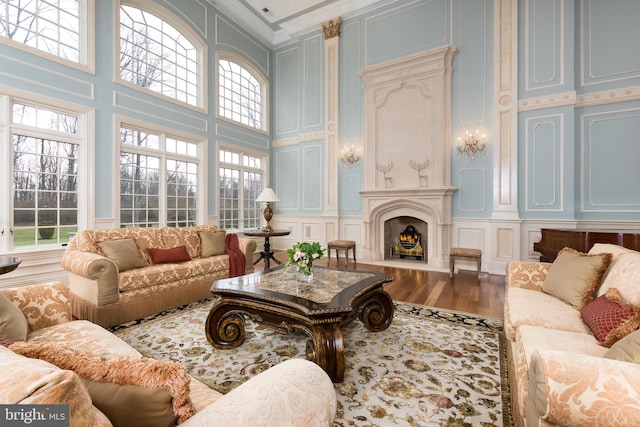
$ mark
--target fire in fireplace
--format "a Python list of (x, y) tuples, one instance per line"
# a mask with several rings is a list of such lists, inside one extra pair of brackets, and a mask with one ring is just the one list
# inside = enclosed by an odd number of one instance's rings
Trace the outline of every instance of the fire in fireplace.
[(400, 258), (404, 258), (407, 256), (411, 256), (421, 260), (426, 259), (426, 250), (422, 247), (421, 236), (413, 225), (408, 225), (399, 235), (398, 241), (395, 245), (391, 247), (391, 257), (396, 256), (400, 256)]

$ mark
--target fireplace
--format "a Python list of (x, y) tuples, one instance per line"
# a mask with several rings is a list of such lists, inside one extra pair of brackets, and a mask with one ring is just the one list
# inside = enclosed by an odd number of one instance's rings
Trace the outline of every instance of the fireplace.
[(385, 223), (396, 218), (411, 218), (413, 224), (422, 223), (424, 227), (420, 232), (426, 257), (424, 261), (434, 268), (444, 269), (448, 268), (448, 254), (451, 243), (451, 199), (456, 188), (432, 188), (428, 187), (415, 189), (388, 189), (366, 190), (360, 191), (363, 197), (366, 215), (364, 221), (364, 258), (374, 260), (381, 260), (389, 258), (384, 255), (389, 253), (389, 247), (385, 241)]
[[(451, 186), (451, 62), (456, 50), (453, 46), (444, 46), (371, 66), (361, 70), (364, 88), (365, 132), (365, 171), (363, 188), (360, 192), (363, 199), (364, 233), (364, 259), (379, 260), (388, 259), (390, 243), (385, 237), (385, 222), (396, 218), (412, 218), (416, 227), (419, 222), (425, 227), (420, 231), (427, 264), (440, 269), (448, 269), (452, 222), (452, 195), (457, 189)], [(416, 163), (424, 167), (415, 167)]]
[(403, 258), (427, 261), (427, 256), (426, 247), (422, 245), (428, 241), (427, 226), (425, 222), (415, 218), (402, 216), (385, 221), (384, 228), (384, 235), (385, 259), (391, 259)]

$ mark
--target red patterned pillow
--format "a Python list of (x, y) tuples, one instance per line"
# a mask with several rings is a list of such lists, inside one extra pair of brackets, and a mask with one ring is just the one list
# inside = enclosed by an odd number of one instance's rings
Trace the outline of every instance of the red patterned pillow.
[(581, 316), (583, 320), (597, 339), (599, 344), (604, 346), (609, 347), (617, 341), (640, 327), (640, 307), (633, 306), (622, 299), (618, 290), (614, 288), (610, 288), (605, 294), (597, 298), (586, 304), (581, 310)]
[(181, 246), (173, 248), (168, 249), (150, 248), (148, 250), (150, 256), (154, 264), (168, 263), (190, 261), (191, 259), (185, 246)]
[(7, 347), (8, 347), (16, 341), (5, 337), (1, 337), (0, 335), (0, 345)]

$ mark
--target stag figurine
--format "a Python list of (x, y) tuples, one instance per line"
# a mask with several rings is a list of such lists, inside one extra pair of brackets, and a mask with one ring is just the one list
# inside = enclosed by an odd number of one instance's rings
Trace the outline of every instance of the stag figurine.
[(392, 178), (387, 176), (387, 173), (394, 167), (394, 163), (390, 162), (389, 164), (383, 165), (376, 163), (376, 167), (377, 171), (382, 172), (384, 177), (385, 185), (386, 188), (392, 188), (393, 186)]
[(417, 162), (413, 160), (410, 160), (409, 163), (411, 168), (412, 168), (418, 172), (419, 182), (420, 187), (427, 187), (428, 185), (428, 177), (427, 175), (422, 173), (421, 171), (425, 169), (429, 166), (430, 162), (429, 160), (425, 160), (424, 162), (420, 163)]

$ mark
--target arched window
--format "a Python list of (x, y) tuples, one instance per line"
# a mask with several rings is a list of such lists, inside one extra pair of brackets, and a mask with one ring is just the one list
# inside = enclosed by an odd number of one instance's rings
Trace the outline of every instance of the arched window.
[(218, 102), (218, 117), (223, 117), (253, 128), (265, 131), (267, 130), (267, 84), (265, 78), (238, 57), (225, 55), (218, 59), (218, 87), (219, 91)]
[(93, 61), (88, 60), (94, 56), (88, 51), (91, 47), (87, 40), (93, 40), (93, 35), (88, 33), (93, 30), (93, 26), (89, 26), (86, 22), (93, 22), (93, 0), (34, 0), (30, 1), (0, 0), (0, 40), (4, 43), (33, 50), (34, 53), (58, 60), (68, 61), (73, 64), (93, 67)]
[(158, 6), (154, 6), (154, 13), (139, 8), (133, 4), (122, 4), (120, 8), (120, 57), (119, 76), (121, 80), (140, 88), (161, 94), (175, 100), (197, 107), (204, 107), (203, 85), (204, 43), (185, 25), (165, 11), (160, 10)]

